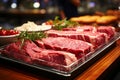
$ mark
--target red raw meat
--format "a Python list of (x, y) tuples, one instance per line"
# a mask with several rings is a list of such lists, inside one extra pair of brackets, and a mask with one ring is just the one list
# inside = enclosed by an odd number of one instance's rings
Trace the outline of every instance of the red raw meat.
[(34, 41), (37, 45), (37, 46), (44, 49), (45, 48), (44, 43), (40, 40), (36, 40)]
[(56, 69), (63, 70), (64, 71), (68, 71), (72, 69), (72, 66), (74, 66), (78, 64), (77, 57), (76, 59), (75, 55), (68, 52), (62, 51), (49, 50), (43, 49), (41, 53), (39, 54), (39, 58), (34, 59), (34, 62), (37, 64), (44, 65), (48, 66), (53, 67)]
[[(23, 46), (21, 48), (21, 42), (12, 43), (6, 46), (2, 52), (2, 54), (12, 57), (18, 60), (21, 60), (25, 62), (29, 63), (33, 64), (31, 63), (36, 63), (43, 64), (48, 66), (55, 67), (57, 69), (62, 69), (60, 68), (64, 66), (62, 65), (66, 66), (70, 65), (75, 62), (76, 62), (77, 65), (77, 59), (75, 55), (76, 54), (73, 54), (69, 52), (62, 51), (48, 50), (40, 48), (34, 43), (32, 41), (26, 40), (28, 41), (25, 41)], [(61, 64), (61, 67), (58, 67), (60, 66)], [(68, 70), (67, 68), (66, 70)]]
[(61, 30), (66, 31), (81, 31), (79, 32), (90, 31), (95, 32), (96, 30), (96, 28), (92, 26), (82, 26), (78, 27), (68, 28), (64, 28)]
[(50, 30), (45, 33), (50, 37), (64, 37), (73, 39), (82, 40), (90, 43), (94, 45), (94, 47), (98, 47), (102, 45), (107, 42), (108, 42), (108, 39), (107, 34), (98, 32), (84, 31), (85, 32), (73, 31), (60, 31), (54, 30)]
[(108, 40), (110, 40), (116, 33), (115, 28), (112, 26), (98, 26), (97, 28), (92, 26), (81, 26), (81, 27), (67, 28), (63, 28), (63, 31), (76, 31), (83, 32), (88, 31), (95, 32), (106, 33), (108, 36)]
[(105, 33), (108, 35), (108, 39), (110, 40), (116, 33), (115, 28), (111, 26), (99, 26), (97, 29), (98, 32)]
[[(3, 51), (2, 53), (5, 55), (7, 55), (7, 56), (15, 58), (15, 59), (24, 61), (28, 63), (32, 63), (32, 60), (30, 56), (29, 57), (29, 53), (28, 55), (24, 49), (22, 49), (22, 47), (21, 42), (15, 42), (17, 43), (12, 43), (6, 46)], [(25, 42), (27, 43), (29, 42)], [(28, 44), (28, 45), (29, 45), (30, 44)]]
[(75, 54), (78, 59), (85, 55), (86, 54), (93, 51), (93, 45), (87, 42), (86, 42), (79, 40), (72, 39), (68, 38), (60, 37), (52, 38), (54, 37), (50, 37), (42, 39), (43, 43), (44, 43), (46, 48), (48, 49), (59, 50), (70, 52), (74, 54)]

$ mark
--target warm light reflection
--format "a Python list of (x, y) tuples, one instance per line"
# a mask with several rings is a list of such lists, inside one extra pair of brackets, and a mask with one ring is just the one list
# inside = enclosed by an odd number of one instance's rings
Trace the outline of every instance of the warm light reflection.
[(17, 6), (17, 4), (16, 3), (12, 3), (11, 6), (11, 8), (16, 8)]
[(38, 2), (34, 2), (33, 7), (35, 8), (39, 8), (40, 7), (40, 3)]

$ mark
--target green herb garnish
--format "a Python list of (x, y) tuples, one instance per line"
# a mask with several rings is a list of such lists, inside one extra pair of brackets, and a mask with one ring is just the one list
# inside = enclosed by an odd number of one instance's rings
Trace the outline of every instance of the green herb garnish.
[(40, 39), (46, 37), (45, 33), (43, 32), (32, 32), (30, 33), (26, 31), (23, 32), (22, 31), (18, 37), (20, 39), (30, 40), (35, 41), (33, 40)]
[(73, 27), (78, 26), (80, 24), (78, 22), (74, 22), (66, 19), (60, 20), (59, 19), (58, 15), (56, 18), (55, 16), (55, 20), (53, 22), (53, 29), (60, 30), (64, 29), (62, 28)]
[(22, 31), (18, 37), (19, 40), (21, 40), (21, 47), (20, 47), (21, 49), (24, 44), (25, 40), (29, 40), (33, 41), (39, 39), (45, 38), (46, 36), (44, 32), (32, 32), (30, 33), (26, 31), (23, 31), (23, 33)]

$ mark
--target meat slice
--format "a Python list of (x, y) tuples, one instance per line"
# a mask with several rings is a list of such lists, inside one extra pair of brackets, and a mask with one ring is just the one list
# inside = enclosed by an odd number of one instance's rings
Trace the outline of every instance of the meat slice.
[(53, 63), (59, 64), (62, 65), (67, 65), (67, 66), (71, 64), (76, 61), (77, 61), (77, 59), (74, 54), (68, 52), (62, 51), (49, 50), (45, 50), (45, 49), (41, 51), (39, 58), (40, 59)]
[(12, 43), (6, 46), (2, 52), (3, 55), (7, 55), (8, 56), (16, 59), (19, 60), (32, 64), (37, 63), (42, 64), (53, 67), (57, 69), (62, 69), (60, 68), (67, 70), (69, 70), (67, 69), (71, 67), (66, 68), (63, 66), (68, 66), (76, 62), (77, 65), (77, 59), (75, 55), (76, 54), (73, 54), (69, 52), (62, 51), (48, 50), (40, 48), (34, 43), (31, 41), (28, 40), (23, 43), (25, 44), (21, 46), (21, 42)]
[[(26, 48), (30, 50), (28, 51), (32, 53), (32, 51), (30, 47), (34, 47), (34, 45), (32, 46), (29, 44), (32, 42), (28, 41), (25, 41), (24, 45), (23, 44), (22, 46), (21, 41), (17, 41), (19, 42), (12, 43), (6, 46), (3, 51), (3, 53), (2, 51), (3, 55), (6, 55), (10, 57), (15, 58), (15, 59), (24, 61), (28, 63), (32, 63), (30, 64), (34, 63), (32, 61), (32, 59), (28, 53), (26, 53)], [(27, 43), (27, 46), (24, 46), (26, 45)], [(29, 46), (29, 48), (26, 47)]]
[(98, 30), (95, 28), (96, 27), (86, 25), (86, 26), (75, 27), (71, 28), (64, 28), (61, 30), (66, 31), (78, 31), (82, 32), (86, 31), (90, 31), (94, 32)]
[(82, 57), (84, 55), (88, 53), (93, 51), (93, 45), (87, 42), (81, 41), (82, 40), (69, 39), (71, 38), (58, 37), (52, 38), (54, 37), (50, 37), (42, 39), (43, 43), (44, 43), (46, 48), (48, 49), (59, 50), (70, 52), (74, 54), (75, 54), (78, 59)]
[(84, 32), (80, 34), (84, 36), (84, 41), (88, 42), (94, 45), (95, 49), (96, 48), (108, 42), (108, 37), (105, 33), (93, 32)]
[(42, 50), (43, 51), (39, 54), (39, 58), (35, 58), (34, 61), (35, 63), (39, 65), (40, 63), (40, 65), (44, 65), (52, 67), (56, 69), (63, 70), (63, 71), (67, 71), (71, 70), (73, 66), (77, 65), (78, 63), (77, 59), (74, 54), (69, 53), (69, 52), (62, 51), (48, 50), (44, 50), (46, 49)]
[(108, 41), (109, 40), (116, 34), (115, 28), (112, 26), (100, 26), (96, 27), (90, 26), (87, 25), (87, 26), (76, 27), (72, 28), (63, 28), (63, 31), (76, 31), (83, 32), (88, 31), (95, 32), (106, 33), (108, 37)]
[(94, 47), (98, 47), (104, 44), (104, 43), (108, 42), (108, 39), (107, 34), (98, 32), (84, 31), (86, 32), (72, 31), (60, 31), (54, 30), (50, 30), (45, 33), (50, 37), (64, 37), (73, 39), (82, 40), (90, 43), (94, 45)]
[(44, 43), (40, 40), (36, 40), (34, 41), (38, 47), (45, 49)]
[(115, 28), (111, 26), (99, 26), (97, 29), (98, 32), (105, 33), (108, 35), (108, 39), (110, 40), (116, 33)]

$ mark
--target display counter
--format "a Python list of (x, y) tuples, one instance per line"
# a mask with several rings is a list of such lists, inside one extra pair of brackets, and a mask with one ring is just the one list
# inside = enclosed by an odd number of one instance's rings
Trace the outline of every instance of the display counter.
[[(120, 61), (120, 39), (116, 42), (116, 46), (105, 55), (101, 58), (98, 60), (92, 65), (82, 73), (77, 76), (76, 76), (75, 80), (93, 80), (105, 78), (105, 76), (106, 76), (111, 74), (113, 74), (108, 72), (113, 71), (114, 74), (115, 69), (117, 72), (117, 69), (120, 65), (120, 64), (116, 64)], [(42, 75), (43, 74), (38, 74), (30, 73), (28, 70), (24, 69), (20, 70), (22, 69), (17, 68), (12, 65), (12, 66), (9, 64), (1, 60), (0, 63), (0, 79), (3, 80), (51, 80), (50, 78)]]

